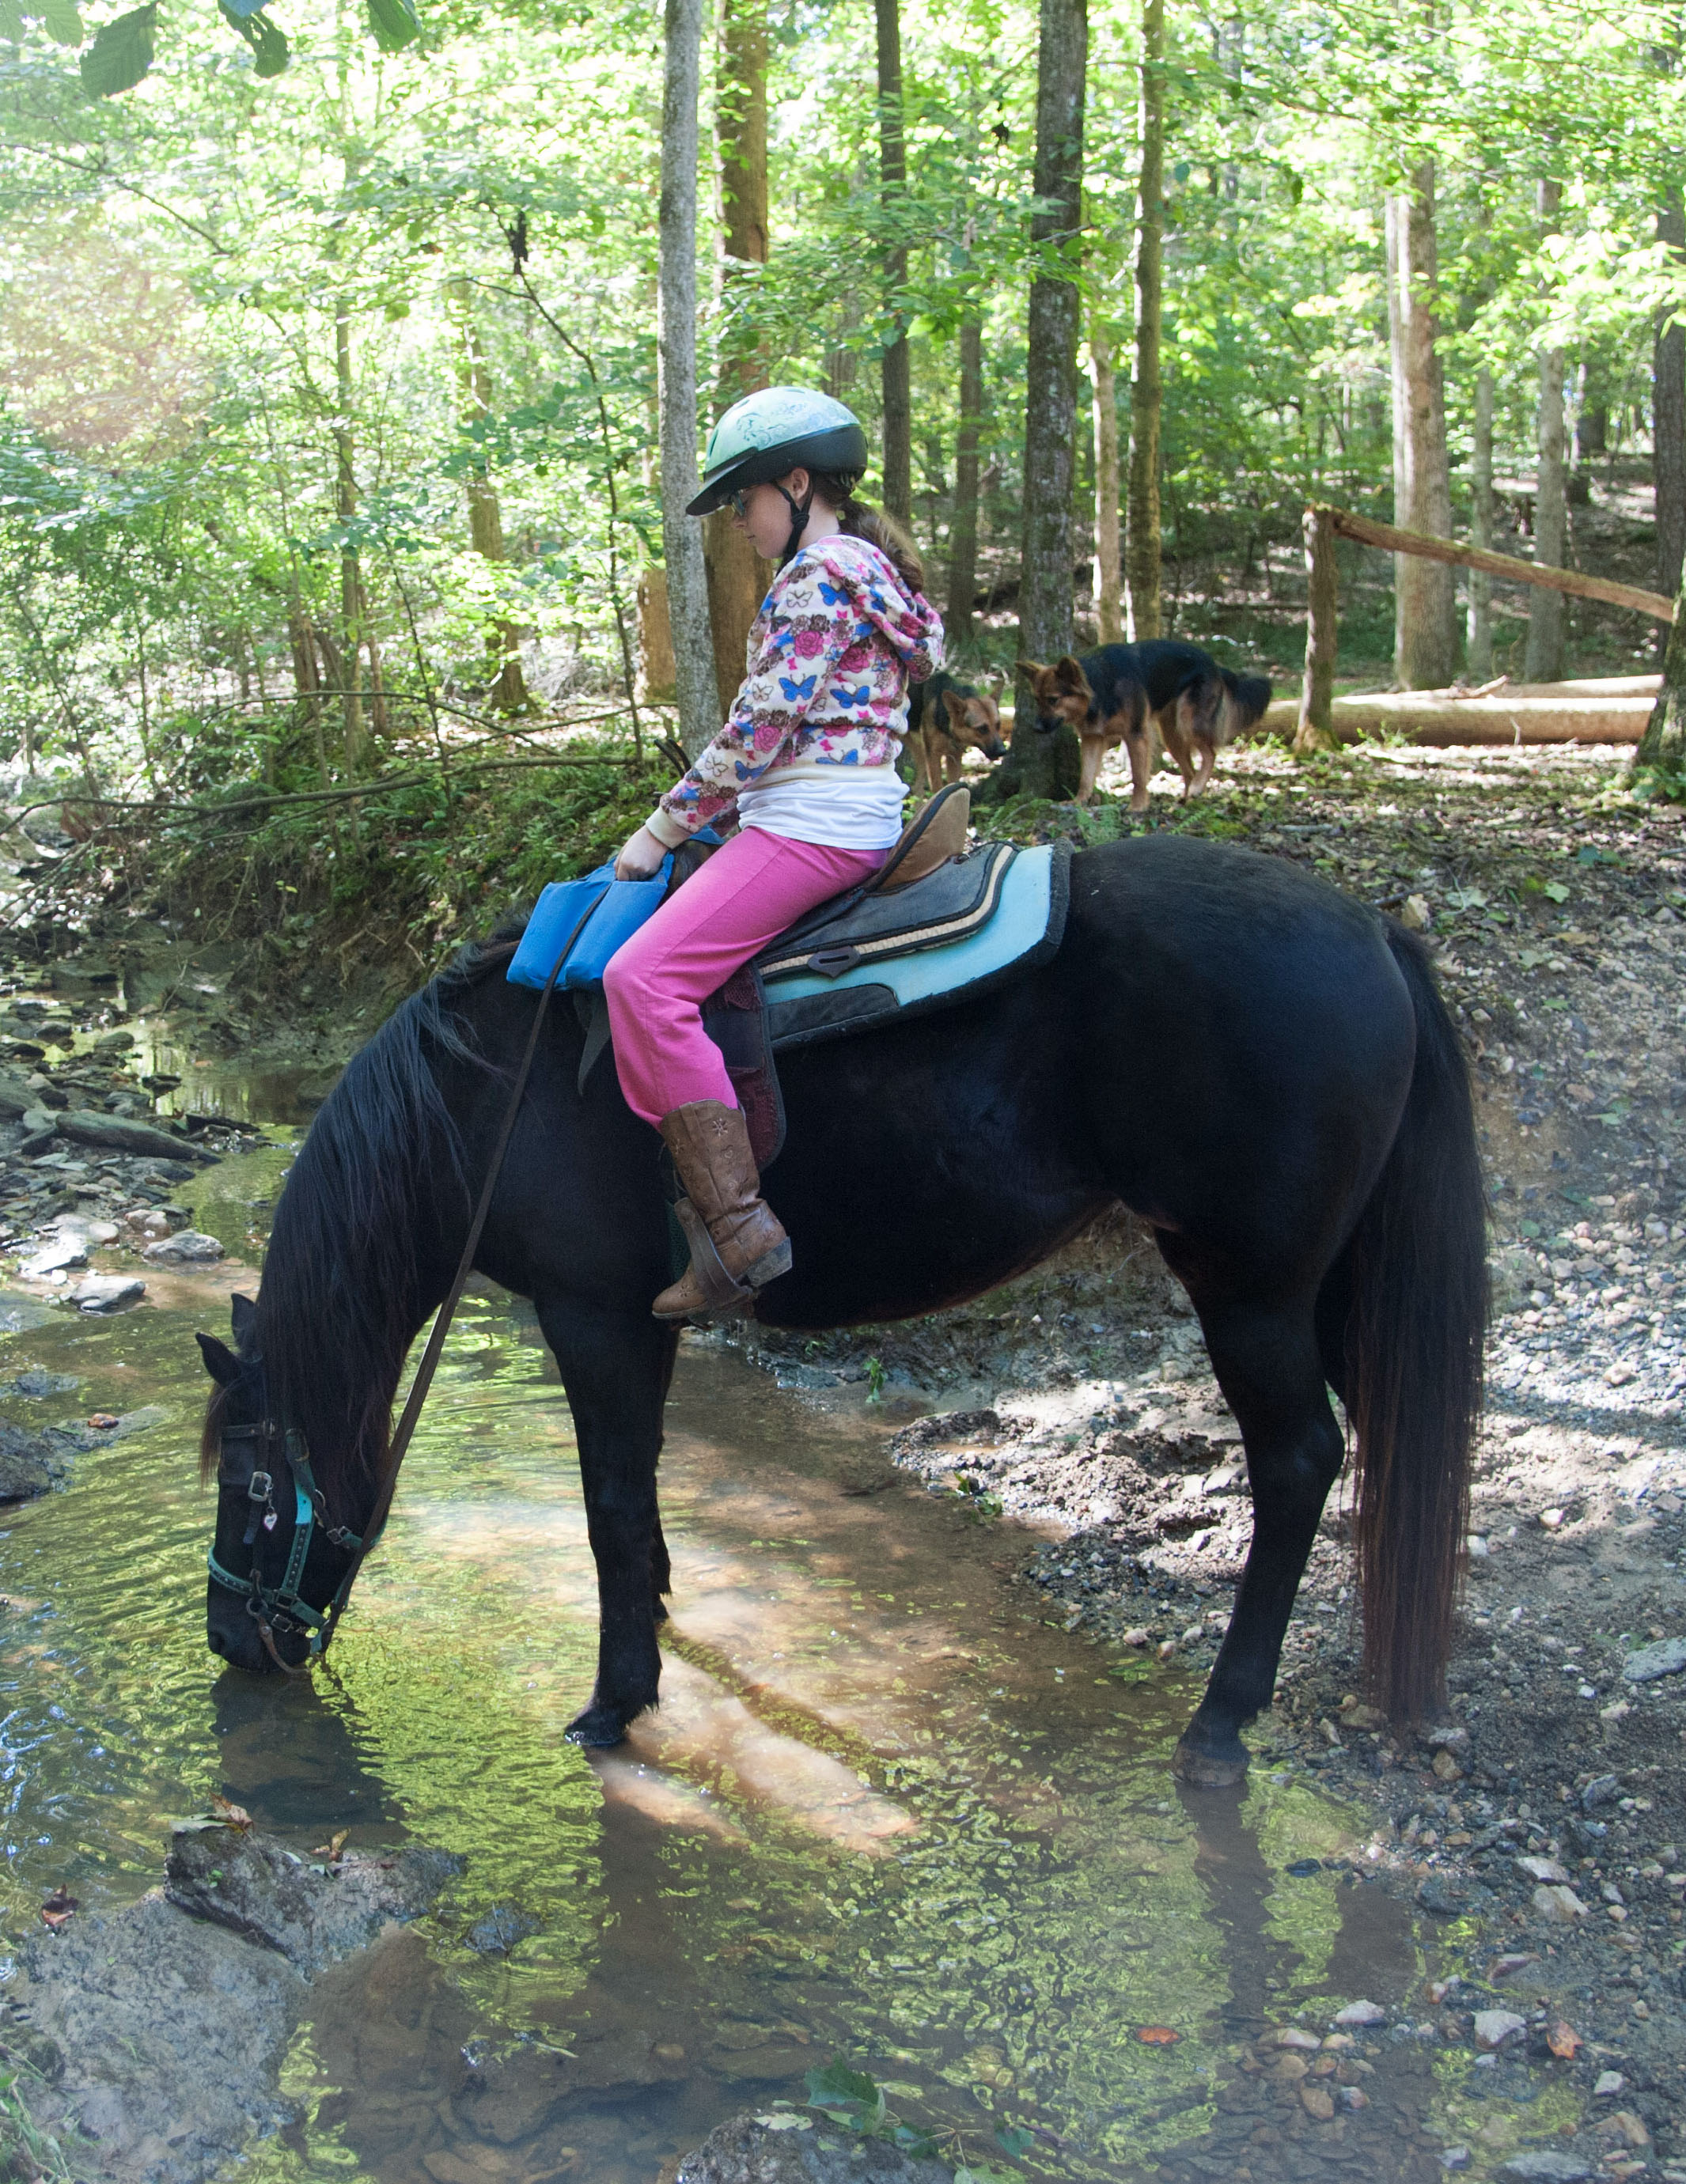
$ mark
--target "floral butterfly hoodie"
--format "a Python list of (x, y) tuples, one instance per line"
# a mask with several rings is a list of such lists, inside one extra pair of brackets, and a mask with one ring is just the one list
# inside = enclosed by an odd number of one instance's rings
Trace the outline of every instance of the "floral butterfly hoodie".
[(833, 767), (894, 766), (907, 729), (908, 684), (928, 678), (941, 665), (943, 634), (940, 617), (922, 594), (911, 592), (885, 552), (868, 539), (840, 532), (801, 549), (775, 577), (750, 632), (747, 672), (724, 727), (659, 804), (648, 824), (659, 840), (673, 848), (706, 824), (729, 818), (740, 793), (763, 778), (806, 777), (818, 785)]

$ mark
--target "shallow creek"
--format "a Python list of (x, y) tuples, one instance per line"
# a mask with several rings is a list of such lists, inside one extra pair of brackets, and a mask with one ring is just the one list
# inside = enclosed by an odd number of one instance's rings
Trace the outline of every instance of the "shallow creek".
[[(1002, 2163), (998, 2123), (1036, 2131), (1020, 2162), (1045, 2175), (1126, 2177), (1205, 2131), (1241, 2046), (1306, 1998), (1396, 2000), (1419, 1961), (1403, 1914), (1337, 1870), (1287, 1869), (1355, 1849), (1354, 1818), (1302, 1784), (1259, 1774), (1240, 1798), (1179, 1795), (1165, 1763), (1193, 1691), (1052, 1629), (1012, 1575), (1025, 1538), (889, 1470), (881, 1412), (824, 1412), (706, 1340), (684, 1345), (662, 1474), (676, 1584), (661, 1709), (618, 1753), (587, 1758), (561, 1732), (590, 1686), (596, 1607), (567, 1411), (531, 1311), (499, 1294), (471, 1295), (455, 1326), (384, 1546), (314, 1687), (221, 1674), (203, 1643), (209, 1510), (193, 1464), (204, 1387), (193, 1329), (226, 1329), (228, 1292), (255, 1284), (254, 1251), (289, 1156), (285, 1147), (226, 1162), (188, 1189), (196, 1219), (247, 1262), (193, 1278), (153, 1278), (142, 1308), (92, 1323), (61, 1310), (0, 1340), (0, 1376), (34, 1365), (82, 1379), (63, 1412), (163, 1405), (168, 1421), (79, 1459), (68, 1490), (4, 1514), (0, 1533), (5, 1924), (22, 1932), (57, 1884), (97, 1907), (155, 1883), (168, 1820), (224, 1793), (307, 1856), (343, 1828), (360, 1848), (410, 1836), (462, 1853), (466, 1869), (433, 1917), (324, 1979), (288, 2065), (304, 2120), (240, 2170), (254, 2181), (357, 2176), (436, 2184), (576, 2176), (640, 2184), (729, 2113), (806, 2099), (804, 2072), (835, 2058), (873, 2073), (896, 2114), (942, 2135), (951, 2159)], [(1379, 2099), (1336, 2157), (1397, 2175)], [(578, 2058), (595, 2088), (559, 2103), (534, 2088), (555, 2050)], [(1244, 2148), (1199, 2169), (1231, 2176)]]

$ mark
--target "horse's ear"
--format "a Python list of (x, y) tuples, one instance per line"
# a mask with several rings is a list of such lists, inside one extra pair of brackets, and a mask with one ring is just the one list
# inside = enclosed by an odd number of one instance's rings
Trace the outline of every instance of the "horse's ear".
[(229, 1386), (238, 1379), (242, 1370), (238, 1359), (218, 1338), (199, 1332), (196, 1336), (208, 1373), (221, 1386)]
[(232, 1324), (237, 1344), (243, 1347), (246, 1338), (254, 1326), (257, 1309), (254, 1301), (246, 1295), (236, 1293), (232, 1298)]

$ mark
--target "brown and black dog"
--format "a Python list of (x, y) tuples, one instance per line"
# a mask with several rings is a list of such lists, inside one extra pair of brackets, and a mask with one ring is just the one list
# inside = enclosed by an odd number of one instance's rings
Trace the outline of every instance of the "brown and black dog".
[(1235, 675), (1198, 646), (1171, 639), (1105, 646), (1079, 659), (1067, 655), (1049, 666), (1021, 661), (1036, 699), (1038, 728), (1050, 733), (1064, 721), (1075, 728), (1082, 743), (1082, 767), (1078, 802), (1090, 800), (1106, 749), (1121, 742), (1128, 748), (1132, 777), (1132, 809), (1146, 809), (1153, 759), (1154, 728), (1183, 777), (1185, 799), (1202, 794), (1209, 781), (1219, 747), (1259, 722), (1270, 701), (1270, 685), (1263, 677)]
[(940, 776), (950, 784), (959, 780), (964, 749), (975, 748), (993, 762), (1004, 755), (1007, 747), (1001, 733), (1000, 710), (996, 694), (959, 682), (945, 670), (910, 688), (909, 722), (906, 748), (914, 764), (913, 788), (918, 791), (935, 790)]

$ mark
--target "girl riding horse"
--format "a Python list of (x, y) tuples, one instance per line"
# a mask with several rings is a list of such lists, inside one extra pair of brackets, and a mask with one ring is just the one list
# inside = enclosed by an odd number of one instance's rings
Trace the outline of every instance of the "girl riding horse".
[(941, 664), (942, 625), (923, 595), (923, 569), (911, 545), (890, 522), (852, 496), (868, 454), (863, 428), (844, 404), (801, 389), (776, 388), (753, 393), (729, 409), (710, 435), (703, 488), (687, 511), (699, 516), (726, 504), (761, 554), (781, 565), (750, 632), (747, 671), (724, 727), (618, 853), (617, 878), (645, 878), (703, 826), (735, 817), (738, 831), (611, 958), (604, 980), (620, 1084), (631, 1110), (661, 1132), (689, 1202), (678, 1208), (693, 1252), (687, 1273), (654, 1300), (655, 1317), (670, 1322), (744, 1308), (755, 1290), (791, 1268), (790, 1240), (763, 1199), (748, 1135), (720, 1052), (702, 1028), (701, 1004), (805, 911), (872, 877), (900, 836), (903, 788), (896, 766), (907, 722), (907, 688)]

